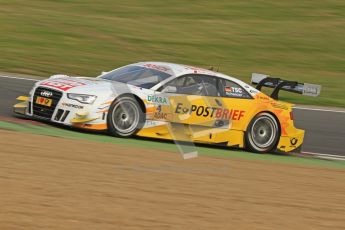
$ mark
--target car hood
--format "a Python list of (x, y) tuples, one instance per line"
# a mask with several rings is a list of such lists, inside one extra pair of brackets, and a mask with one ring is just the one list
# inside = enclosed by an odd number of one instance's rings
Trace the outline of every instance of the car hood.
[(146, 89), (136, 86), (114, 81), (107, 80), (99, 78), (81, 77), (70, 77), (62, 75), (64, 77), (53, 77), (36, 83), (36, 87), (46, 87), (57, 90), (62, 91), (66, 93), (85, 94), (92, 95), (96, 95), (100, 98), (114, 98), (118, 95), (128, 93), (137, 95), (141, 97), (153, 92), (149, 89)]
[[(54, 77), (56, 78), (51, 78), (41, 81), (36, 84), (36, 86), (39, 86), (46, 87), (70, 93), (90, 93), (96, 91), (112, 90), (110, 89), (114, 86), (114, 82), (110, 82), (102, 79), (97, 78), (79, 77)], [(120, 83), (118, 84), (122, 84), (124, 83)]]

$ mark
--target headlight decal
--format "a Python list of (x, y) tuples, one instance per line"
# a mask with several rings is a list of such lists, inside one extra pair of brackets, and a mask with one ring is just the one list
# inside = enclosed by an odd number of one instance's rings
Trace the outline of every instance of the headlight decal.
[(67, 96), (69, 99), (75, 100), (81, 103), (86, 104), (91, 104), (96, 100), (97, 96), (93, 95), (80, 94), (68, 93)]

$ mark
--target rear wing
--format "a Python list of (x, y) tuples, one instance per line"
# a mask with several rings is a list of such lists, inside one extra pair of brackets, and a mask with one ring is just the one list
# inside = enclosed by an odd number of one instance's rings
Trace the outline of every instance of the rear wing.
[(319, 96), (321, 90), (321, 86), (319, 85), (304, 83), (300, 83), (296, 81), (290, 81), (284, 80), (279, 78), (271, 77), (268, 75), (256, 73), (253, 73), (252, 76), (251, 83), (255, 85), (257, 90), (261, 90), (262, 86), (263, 87), (275, 88), (270, 96), (270, 97), (274, 99), (278, 100), (278, 95), (280, 90), (282, 90), (300, 94), (308, 96), (315, 96), (313, 97)]

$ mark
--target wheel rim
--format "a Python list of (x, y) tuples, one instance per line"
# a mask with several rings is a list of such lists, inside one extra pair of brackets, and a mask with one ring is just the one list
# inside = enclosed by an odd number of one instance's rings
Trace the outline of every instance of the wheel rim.
[(117, 103), (114, 108), (112, 114), (112, 122), (115, 128), (119, 133), (124, 134), (130, 134), (135, 131), (138, 125), (139, 121), (139, 112), (138, 108), (134, 102), (130, 101), (124, 101)]
[(260, 148), (265, 148), (269, 147), (274, 143), (277, 131), (277, 126), (275, 122), (271, 119), (267, 117), (259, 117), (253, 124), (251, 130), (251, 138), (255, 145)]

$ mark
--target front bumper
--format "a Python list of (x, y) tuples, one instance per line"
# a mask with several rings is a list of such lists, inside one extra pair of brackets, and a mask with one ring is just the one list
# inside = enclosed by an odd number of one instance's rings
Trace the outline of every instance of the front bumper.
[[(34, 94), (29, 97), (25, 96), (21, 96), (16, 99), (21, 102), (14, 105), (13, 109), (15, 113), (38, 119), (64, 125), (69, 126), (87, 129), (102, 130), (106, 130), (107, 128), (106, 119), (109, 105), (103, 105), (95, 104), (91, 105), (87, 104), (83, 104), (73, 100), (67, 98), (67, 95), (62, 92), (59, 98), (53, 98), (53, 102), (50, 106), (46, 106), (40, 105), (36, 103), (37, 96), (36, 93), (38, 90), (36, 89)], [(47, 88), (46, 90), (50, 91), (55, 92), (54, 90)]]
[(288, 136), (281, 136), (277, 148), (279, 151), (286, 152), (296, 152), (300, 151), (302, 144), (303, 144), (304, 136), (305, 131), (300, 129), (295, 129), (295, 131)]

